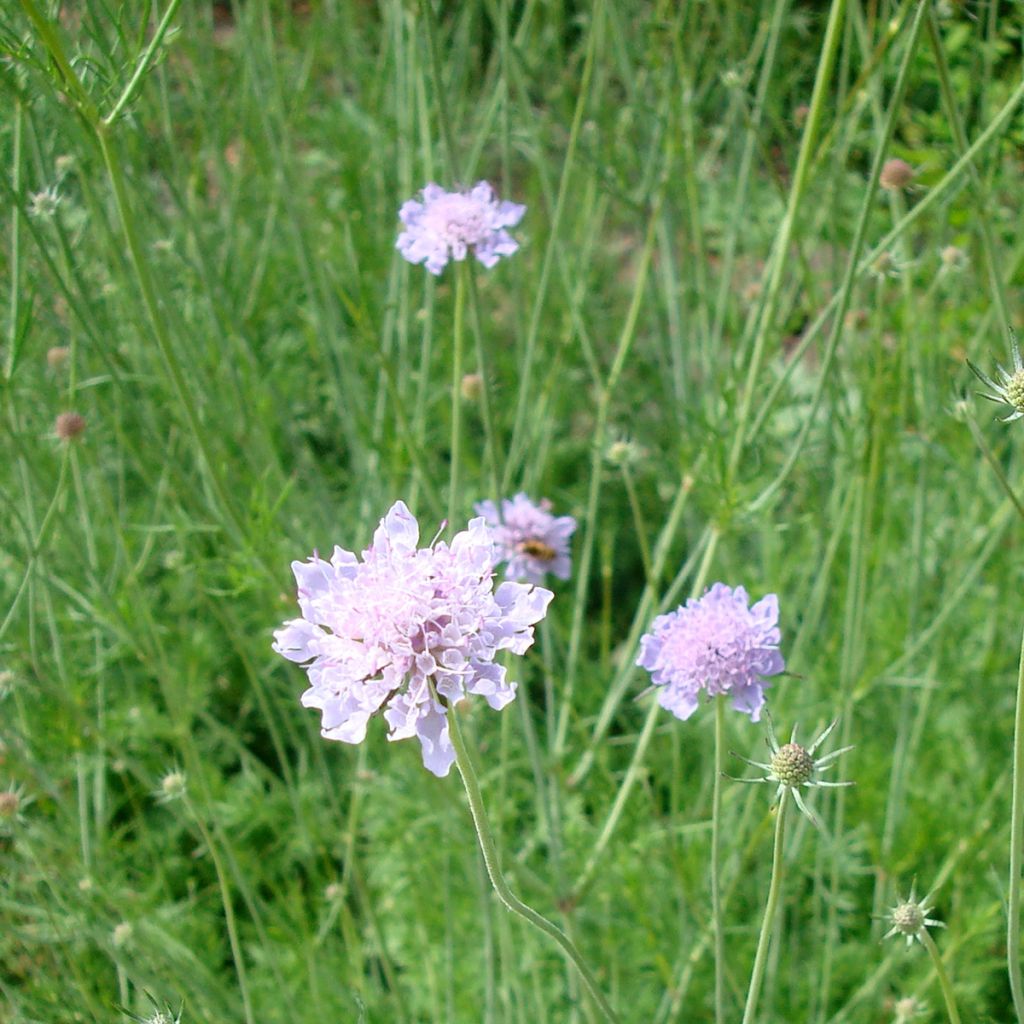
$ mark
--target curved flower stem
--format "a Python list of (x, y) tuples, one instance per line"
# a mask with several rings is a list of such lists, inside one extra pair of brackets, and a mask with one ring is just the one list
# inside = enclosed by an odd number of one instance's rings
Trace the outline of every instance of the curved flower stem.
[(924, 927), (917, 936), (928, 952), (937, 975), (946, 1005), (947, 1011), (951, 1024), (961, 1024), (961, 1020), (950, 980), (941, 956), (932, 938)]
[(459, 506), (459, 480), (461, 437), (461, 387), (463, 375), (463, 363), (464, 333), (463, 328), (465, 301), (465, 279), (466, 267), (460, 262), (456, 268), (455, 299), (453, 333), (451, 418), (450, 475), (447, 522), (449, 532), (453, 529)]
[(1013, 751), (1010, 859), (1008, 890), (1008, 915), (1007, 948), (1009, 979), (1017, 1022), (1024, 1022), (1024, 990), (1022, 986), (1020, 960), (1020, 938), (1022, 849), (1024, 845), (1024, 766), (1024, 635), (1022, 645), (1017, 687)]
[(618, 1024), (618, 1018), (600, 989), (595, 977), (572, 942), (558, 927), (518, 899), (509, 887), (501, 871), (498, 854), (484, 806), (476, 774), (458, 722), (458, 712), (450, 707), (447, 715), (457, 766), (463, 781), (478, 840), (489, 878), (498, 898), (507, 909), (523, 918), (555, 941), (576, 967), (584, 984), (606, 1021)]
[(742, 1024), (752, 1024), (755, 1018), (769, 947), (773, 923), (781, 890), (784, 870), (783, 849), (784, 844), (786, 803), (789, 793), (788, 789), (783, 789), (779, 801), (776, 818), (771, 880), (746, 1002)]
[(724, 1024), (724, 966), (725, 960), (721, 897), (721, 838), (720, 829), (721, 807), (721, 785), (724, 769), (725, 696), (719, 694), (715, 699), (714, 768), (712, 806), (711, 868), (710, 868), (712, 919), (714, 944), (715, 1004), (715, 1024)]

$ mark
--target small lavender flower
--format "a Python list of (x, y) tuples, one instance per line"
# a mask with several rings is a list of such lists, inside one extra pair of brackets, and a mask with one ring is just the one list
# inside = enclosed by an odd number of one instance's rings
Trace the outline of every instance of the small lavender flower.
[(650, 672), (653, 684), (663, 688), (658, 697), (660, 705), (682, 720), (688, 719), (698, 707), (698, 695), (702, 690), (711, 695), (730, 694), (734, 708), (750, 715), (753, 721), (758, 721), (764, 702), (765, 677), (781, 673), (785, 666), (779, 650), (778, 598), (770, 593), (751, 607), (744, 587), (732, 588), (717, 582), (700, 599), (691, 599), (674, 611), (656, 618), (649, 633), (641, 638), (640, 654), (636, 663)]
[(968, 365), (977, 377), (990, 389), (992, 393), (979, 392), (980, 397), (1009, 406), (1011, 411), (1009, 415), (1001, 419), (1002, 422), (1011, 422), (1024, 416), (1024, 360), (1015, 337), (1012, 344), (1013, 373), (1010, 373), (1001, 366), (997, 367), (1002, 380), (999, 384), (968, 360)]
[(577, 526), (576, 520), (570, 516), (555, 517), (550, 513), (551, 503), (545, 498), (537, 505), (524, 493), (520, 492), (511, 499), (502, 499), (500, 512), (493, 501), (487, 500), (475, 504), (475, 511), (486, 519), (498, 550), (495, 564), (507, 562), (505, 573), (507, 578), (535, 584), (542, 583), (547, 572), (560, 579), (568, 579), (571, 573), (570, 539)]
[(323, 737), (353, 744), (363, 741), (370, 718), (381, 711), (390, 728), (390, 741), (418, 736), (425, 766), (438, 777), (447, 776), (455, 756), (448, 729), (447, 708), (469, 694), (481, 695), (497, 711), (515, 698), (515, 683), (506, 681), (506, 669), (494, 661), (499, 649), (523, 655), (533, 642), (533, 625), (542, 618), (553, 595), (549, 590), (509, 582), (492, 589), (494, 546), (484, 518), (475, 518), (451, 541), (418, 550), (419, 526), (401, 500), (383, 518), (361, 560), (337, 546), (329, 562), (314, 554), (308, 562), (292, 562), (302, 617), (288, 622), (275, 633), (274, 651), (307, 668), (310, 686), (301, 697), (304, 706), (321, 709)]
[(432, 274), (439, 275), (450, 260), (463, 261), (471, 248), (479, 262), (488, 268), (494, 267), (501, 256), (509, 256), (519, 248), (518, 242), (504, 229), (519, 223), (527, 208), (523, 205), (496, 199), (492, 188), (486, 181), (479, 181), (469, 192), (449, 192), (434, 183), (429, 183), (422, 191), (423, 201), (409, 200), (402, 205), (398, 216), (406, 228), (398, 237), (396, 247), (405, 259), (414, 264), (423, 263)]

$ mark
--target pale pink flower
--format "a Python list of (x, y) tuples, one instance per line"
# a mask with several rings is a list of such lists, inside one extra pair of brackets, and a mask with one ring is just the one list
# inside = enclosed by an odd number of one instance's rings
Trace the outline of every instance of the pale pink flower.
[(363, 741), (370, 718), (381, 711), (389, 726), (389, 740), (419, 737), (425, 766), (438, 777), (447, 775), (455, 757), (448, 726), (448, 709), (466, 695), (480, 695), (496, 710), (514, 700), (516, 683), (507, 681), (505, 667), (494, 662), (500, 649), (522, 655), (533, 643), (535, 623), (542, 619), (553, 594), (541, 588), (506, 581), (493, 589), (493, 542), (484, 518), (475, 518), (452, 541), (418, 549), (419, 525), (404, 503), (398, 500), (382, 520), (362, 558), (337, 546), (328, 562), (315, 554), (306, 562), (292, 562), (302, 617), (288, 622), (275, 633), (274, 650), (305, 667), (311, 684), (302, 696), (302, 704), (322, 710), (322, 736), (353, 744)]
[(501, 257), (511, 255), (520, 245), (505, 229), (519, 223), (527, 208), (523, 205), (496, 199), (492, 187), (485, 181), (480, 181), (468, 192), (449, 192), (434, 183), (429, 183), (422, 191), (422, 202), (410, 199), (400, 207), (399, 218), (406, 227), (397, 240), (396, 247), (405, 259), (414, 264), (423, 263), (432, 274), (439, 275), (450, 260), (463, 261), (471, 250), (482, 266), (492, 268)]

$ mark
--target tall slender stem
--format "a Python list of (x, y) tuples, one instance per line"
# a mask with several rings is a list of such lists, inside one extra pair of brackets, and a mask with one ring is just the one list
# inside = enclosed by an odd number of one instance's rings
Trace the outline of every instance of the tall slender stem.
[(456, 268), (455, 302), (453, 332), (451, 417), (450, 478), (448, 505), (448, 529), (453, 530), (459, 509), (459, 498), (461, 446), (462, 402), (461, 391), (463, 372), (465, 287), (466, 266), (460, 262)]
[(714, 769), (712, 803), (711, 874), (711, 899), (714, 949), (715, 999), (715, 1024), (724, 1024), (724, 968), (725, 960), (721, 897), (721, 834), (720, 829), (721, 807), (721, 785), (724, 769), (725, 696), (719, 694), (715, 699)]
[(1007, 954), (1010, 986), (1017, 1022), (1024, 1022), (1024, 990), (1022, 986), (1020, 960), (1020, 905), (1022, 853), (1024, 846), (1024, 754), (1024, 635), (1022, 642), (1017, 688), (1014, 729), (1010, 845), (1010, 860), (1008, 888)]
[(950, 1024), (961, 1024), (961, 1020), (950, 980), (941, 956), (933, 940), (927, 930), (922, 928), (917, 936), (928, 952), (937, 975), (946, 1006)]
[(746, 1002), (742, 1024), (752, 1024), (756, 1017), (756, 1013), (770, 942), (774, 919), (781, 890), (784, 871), (783, 849), (784, 845), (786, 804), (789, 793), (788, 789), (783, 789), (779, 802), (776, 817), (771, 880)]
[(458, 770), (462, 778), (481, 851), (490, 881), (498, 898), (507, 909), (521, 917), (555, 941), (577, 969), (584, 984), (605, 1019), (613, 1024), (618, 1024), (618, 1018), (600, 989), (596, 979), (572, 941), (555, 925), (520, 900), (510, 889), (502, 873), (498, 854), (480, 790), (479, 784), (458, 720), (458, 712), (450, 707), (447, 717)]
[(728, 463), (729, 477), (733, 476), (737, 470), (745, 441), (746, 431), (768, 334), (772, 328), (798, 210), (810, 176), (815, 144), (828, 102), (827, 94), (842, 34), (841, 30), (845, 13), (846, 0), (833, 0), (821, 52), (809, 110), (786, 209), (775, 243), (764, 305), (748, 361), (748, 370), (735, 420), (736, 428)]

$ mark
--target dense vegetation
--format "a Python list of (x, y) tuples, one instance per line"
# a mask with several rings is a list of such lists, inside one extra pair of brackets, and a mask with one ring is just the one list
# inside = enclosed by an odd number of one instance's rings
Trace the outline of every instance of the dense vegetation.
[[(1023, 323), (1021, 16), (1016, 3), (868, 0), (585, 3), (273, 2), (168, 6), (26, 0), (0, 11), (3, 320), (0, 498), (0, 1019), (13, 1023), (144, 1020), (160, 1010), (192, 1022), (552, 1022), (600, 1019), (555, 946), (499, 906), (488, 883), (457, 773), (440, 780), (424, 770), (416, 741), (389, 744), (380, 719), (360, 746), (322, 741), (317, 714), (298, 705), (307, 678), (271, 650), (271, 631), (297, 614), (290, 562), (337, 545), (360, 552), (395, 499), (409, 504), (428, 543), (453, 505), (461, 529), (478, 501), (523, 491), (578, 519), (571, 579), (548, 581), (556, 596), (528, 655), (510, 663), (519, 698), (498, 715), (480, 702), (462, 717), (512, 888), (571, 934), (623, 1021), (714, 1021), (715, 967), (709, 879), (715, 712), (705, 705), (686, 723), (652, 708), (636, 645), (655, 617), (717, 580), (778, 596), (786, 668), (767, 694), (776, 728), (808, 738), (839, 717), (823, 752), (852, 743), (830, 775), (856, 787), (803, 791), (824, 828), (790, 815), (785, 874), (758, 1020), (886, 1023), (920, 1000), (923, 1021), (948, 1019), (932, 961), (919, 943), (881, 942), (889, 909), (915, 886), (947, 928), (934, 931), (964, 1021), (1013, 1020), (1006, 945), (1015, 687), (1021, 618), (1021, 424), (997, 422), (965, 363), (1011, 367), (1010, 329)], [(514, 253), (492, 269), (453, 263), (437, 278), (397, 254), (398, 208), (431, 180), (453, 188), (483, 179), (526, 208)], [(771, 872), (774, 787), (722, 785), (724, 1018), (742, 1015)], [(764, 761), (765, 727), (728, 711), (726, 747)], [(452, 406), (454, 337), (462, 332), (465, 385)], [(877, 180), (891, 159), (908, 164), (910, 181)], [(462, 424), (453, 497), (452, 408)], [(727, 758), (728, 775), (754, 777), (742, 760)]]

